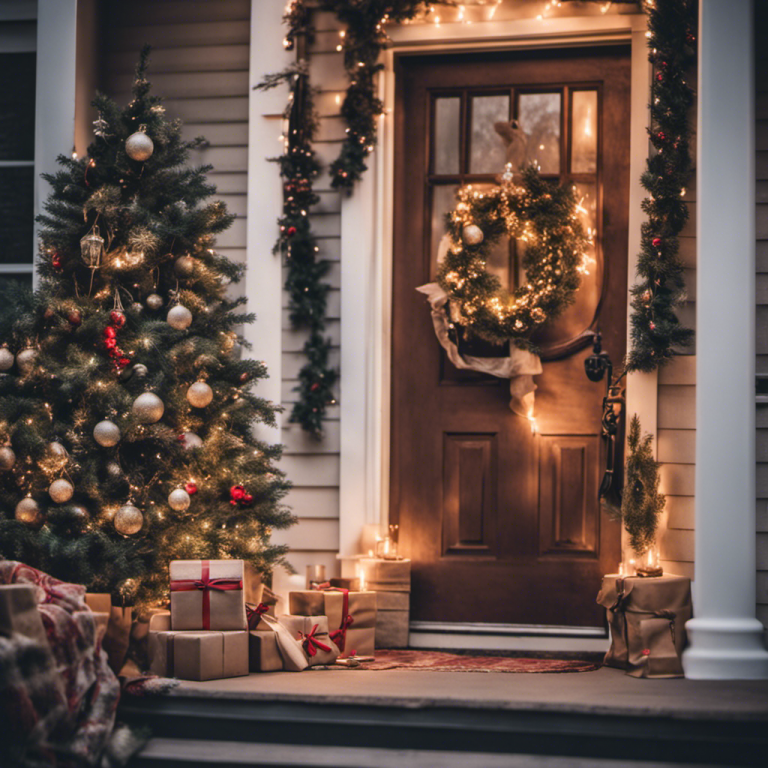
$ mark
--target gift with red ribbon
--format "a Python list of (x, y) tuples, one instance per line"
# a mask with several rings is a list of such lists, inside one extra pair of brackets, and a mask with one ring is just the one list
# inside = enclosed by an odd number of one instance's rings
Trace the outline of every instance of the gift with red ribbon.
[(373, 656), (377, 613), (375, 592), (363, 591), (354, 591), (322, 584), (315, 590), (294, 591), (289, 593), (289, 609), (291, 614), (311, 617), (326, 616), (332, 629), (330, 637), (340, 650), (342, 656), (356, 655)]
[(170, 562), (171, 621), (173, 630), (243, 630), (247, 629), (243, 583), (244, 562), (240, 560), (179, 560)]
[(281, 617), (280, 622), (299, 642), (304, 653), (309, 666), (328, 665), (334, 664), (340, 653), (338, 648), (329, 635), (327, 616), (301, 616), (287, 615)]

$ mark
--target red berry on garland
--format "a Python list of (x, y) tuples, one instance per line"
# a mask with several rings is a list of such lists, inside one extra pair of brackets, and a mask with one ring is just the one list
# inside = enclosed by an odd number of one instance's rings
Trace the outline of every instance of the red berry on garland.
[(110, 312), (110, 320), (111, 324), (115, 326), (119, 329), (123, 327), (126, 322), (126, 318), (123, 312), (118, 310), (114, 310)]
[(661, 82), (663, 79), (663, 74), (660, 72), (658, 72), (656, 78), (658, 82)]
[(652, 331), (656, 329), (656, 327), (655, 323), (651, 321), (649, 324), (649, 327)]
[(662, 241), (660, 237), (654, 237), (652, 241), (652, 245), (657, 248), (661, 245)]
[(103, 333), (104, 337), (112, 339), (116, 338), (116, 329), (112, 326), (108, 326), (104, 328)]
[(115, 350), (117, 347), (117, 340), (113, 337), (107, 337), (104, 342), (106, 348), (110, 350)]
[(659, 131), (657, 134), (658, 139), (662, 141), (663, 141), (666, 139), (666, 135), (663, 131)]
[(290, 226), (286, 231), (286, 235), (289, 237), (293, 237), (296, 233), (297, 231), (295, 227), (294, 226)]
[(184, 489), (189, 495), (193, 495), (198, 492), (198, 488), (195, 482), (189, 482), (185, 484)]
[(317, 388), (318, 390), (320, 386), (318, 382), (315, 382), (311, 385), (310, 390), (313, 392), (317, 391)]
[(131, 359), (124, 357), (122, 357), (117, 363), (120, 368), (124, 368), (125, 367), (131, 363)]
[(253, 501), (253, 496), (250, 494), (245, 493), (242, 499), (242, 503), (245, 505), (250, 505)]
[(74, 310), (69, 313), (67, 318), (69, 323), (73, 326), (76, 327), (80, 326), (82, 322), (82, 316), (79, 310)]

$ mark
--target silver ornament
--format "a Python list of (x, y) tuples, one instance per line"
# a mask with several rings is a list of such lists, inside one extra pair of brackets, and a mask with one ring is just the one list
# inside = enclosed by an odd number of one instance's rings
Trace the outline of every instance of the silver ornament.
[(201, 381), (197, 381), (190, 386), (186, 395), (188, 400), (191, 405), (197, 408), (204, 408), (212, 402), (213, 396), (213, 392), (210, 386), (205, 382)]
[(118, 478), (122, 477), (123, 473), (121, 466), (116, 462), (109, 462), (106, 467), (108, 475), (114, 478)]
[(136, 314), (138, 314), (142, 312), (144, 308), (142, 304), (139, 302), (135, 302), (130, 305), (129, 309)]
[(109, 420), (104, 420), (96, 424), (93, 431), (93, 437), (100, 446), (105, 447), (112, 447), (120, 441), (121, 437), (121, 433), (119, 427)]
[(14, 354), (6, 347), (0, 347), (0, 372), (4, 372), (9, 370), (13, 367), (15, 359)]
[(185, 307), (181, 305), (176, 305), (170, 309), (167, 316), (167, 323), (173, 328), (177, 330), (185, 330), (191, 325), (193, 318), (192, 313)]
[(132, 367), (133, 373), (137, 378), (142, 379), (146, 377), (148, 372), (147, 368), (144, 364), (138, 363)]
[(146, 392), (136, 398), (132, 406), (132, 411), (137, 417), (140, 423), (145, 424), (150, 424), (158, 422), (162, 418), (164, 411), (164, 403), (158, 396), (150, 392)]
[(174, 270), (177, 276), (183, 278), (189, 277), (194, 273), (195, 265), (195, 259), (187, 254), (176, 259), (174, 263)]
[(150, 309), (155, 311), (159, 309), (163, 306), (163, 299), (158, 293), (153, 293), (148, 295), (146, 299), (146, 306)]
[(133, 160), (141, 162), (145, 161), (152, 156), (154, 149), (154, 145), (152, 140), (145, 132), (145, 126), (141, 126), (140, 130), (128, 137), (125, 143), (126, 154)]
[(82, 522), (86, 521), (89, 517), (87, 509), (82, 505), (78, 504), (74, 504), (69, 508), (70, 514), (73, 517)]
[(33, 526), (41, 525), (43, 519), (40, 509), (36, 501), (29, 497), (25, 497), (16, 505), (15, 512), (15, 519), (20, 522)]
[(203, 441), (197, 434), (190, 432), (183, 433), (181, 442), (186, 451), (202, 447), (203, 445)]
[(56, 441), (53, 441), (46, 446), (46, 460), (48, 464), (54, 468), (54, 470), (62, 468), (67, 462), (69, 455), (65, 447), (60, 443)]
[(32, 347), (27, 347), (19, 352), (16, 357), (16, 361), (19, 371), (23, 375), (27, 375), (32, 372), (35, 366), (38, 354), (38, 350)]
[(463, 228), (462, 237), (465, 243), (471, 246), (478, 245), (484, 241), (484, 234), (481, 228), (474, 224), (468, 224)]
[(10, 446), (2, 446), (0, 449), (0, 471), (7, 471), (13, 468), (16, 460), (15, 453)]
[(184, 511), (189, 508), (191, 501), (189, 494), (183, 489), (177, 488), (170, 493), (168, 497), (168, 503), (171, 508), (176, 511)]
[(69, 481), (63, 478), (61, 478), (52, 482), (49, 488), (49, 494), (54, 503), (61, 504), (65, 503), (71, 499), (74, 493), (74, 487)]
[(130, 504), (122, 506), (116, 513), (114, 520), (114, 525), (117, 532), (123, 535), (132, 535), (138, 532), (142, 529), (144, 522), (144, 518), (142, 512), (136, 507)]

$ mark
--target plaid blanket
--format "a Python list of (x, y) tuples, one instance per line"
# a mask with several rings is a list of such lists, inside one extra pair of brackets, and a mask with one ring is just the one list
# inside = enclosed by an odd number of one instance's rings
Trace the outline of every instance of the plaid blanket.
[(129, 734), (121, 729), (115, 730), (115, 715), (120, 693), (120, 686), (97, 639), (94, 619), (84, 600), (85, 590), (83, 586), (65, 583), (18, 562), (0, 560), (0, 584), (24, 583), (36, 586), (38, 602), (50, 649), (18, 634), (0, 640), (0, 766), (73, 768), (120, 765), (128, 755), (118, 756), (115, 751), (123, 753)]

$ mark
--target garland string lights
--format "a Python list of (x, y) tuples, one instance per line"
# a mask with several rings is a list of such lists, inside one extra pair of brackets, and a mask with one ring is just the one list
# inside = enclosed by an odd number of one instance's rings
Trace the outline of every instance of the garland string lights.
[(688, 209), (683, 199), (691, 168), (689, 149), (690, 133), (688, 117), (693, 98), (691, 89), (686, 82), (687, 72), (695, 61), (694, 4), (689, 0), (646, 0), (645, 7), (648, 14), (649, 59), (654, 65), (650, 110), (651, 119), (649, 134), (655, 153), (648, 158), (641, 182), (649, 194), (641, 206), (648, 217), (641, 230), (641, 247), (637, 267), (638, 281), (631, 291), (631, 347), (626, 360), (626, 371), (652, 371), (674, 359), (676, 347), (690, 346), (694, 332), (682, 326), (676, 314), (676, 308), (685, 300), (684, 265), (679, 256), (679, 235), (688, 218)]

